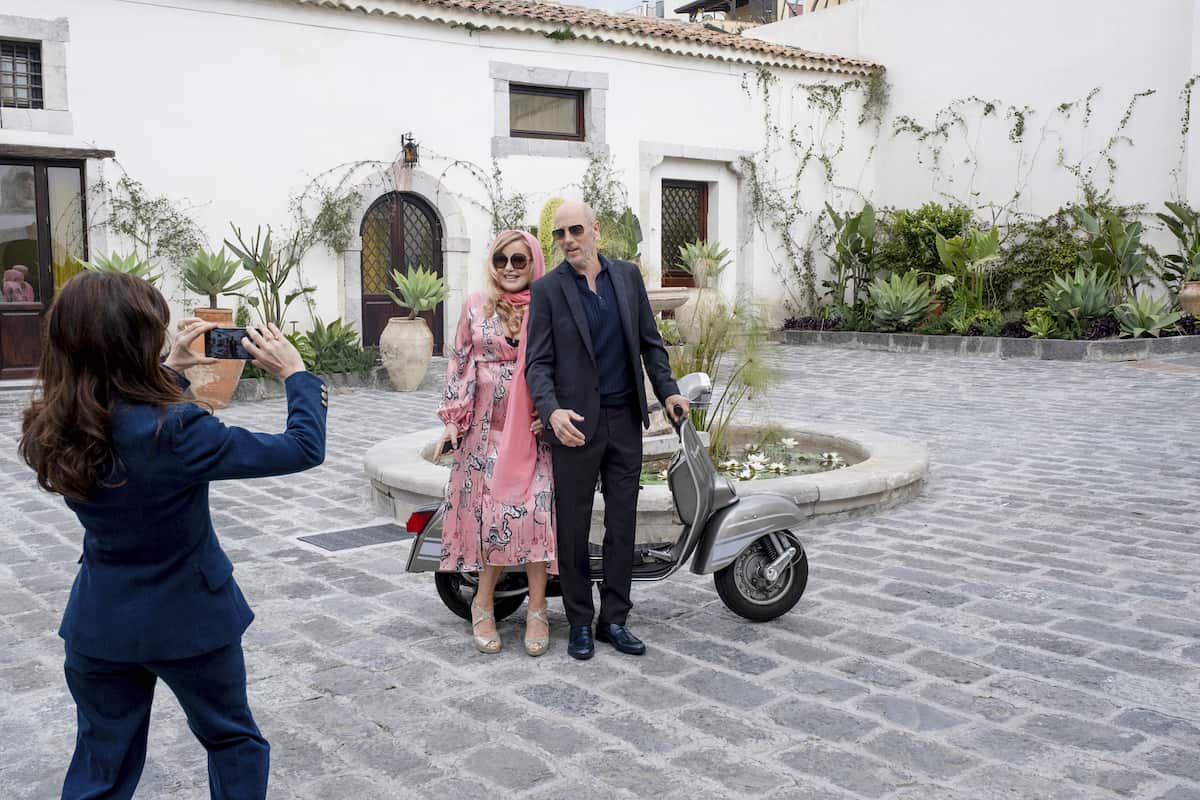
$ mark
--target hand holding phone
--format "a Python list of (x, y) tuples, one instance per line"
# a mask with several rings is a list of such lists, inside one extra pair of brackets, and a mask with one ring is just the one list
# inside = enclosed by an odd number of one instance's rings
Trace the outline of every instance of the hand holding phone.
[(436, 460), (440, 460), (445, 456), (454, 452), (458, 447), (461, 442), (462, 435), (454, 423), (447, 423), (444, 428), (437, 450)]
[(205, 333), (205, 355), (212, 358), (250, 360), (254, 358), (241, 344), (241, 339), (247, 335), (245, 328), (215, 328)]

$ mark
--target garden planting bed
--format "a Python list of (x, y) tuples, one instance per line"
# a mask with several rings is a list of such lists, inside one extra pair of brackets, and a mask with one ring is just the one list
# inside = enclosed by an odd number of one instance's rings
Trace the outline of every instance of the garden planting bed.
[(1157, 338), (1086, 340), (1073, 340), (893, 333), (838, 331), (785, 330), (779, 333), (779, 339), (788, 344), (896, 352), (926, 352), (968, 356), (1074, 361), (1102, 361), (1106, 362), (1136, 360), (1172, 355), (1200, 353), (1200, 335), (1186, 335)]

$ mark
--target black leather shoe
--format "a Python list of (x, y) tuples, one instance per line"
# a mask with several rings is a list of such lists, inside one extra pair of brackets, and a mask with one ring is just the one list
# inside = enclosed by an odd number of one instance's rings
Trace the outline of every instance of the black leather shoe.
[(592, 628), (588, 625), (577, 626), (571, 625), (569, 631), (568, 654), (575, 659), (583, 660), (590, 659), (594, 653), (594, 644)]
[(647, 651), (644, 643), (631, 633), (623, 625), (613, 624), (599, 624), (596, 629), (596, 639), (612, 644), (614, 648), (623, 653), (634, 655), (642, 655)]

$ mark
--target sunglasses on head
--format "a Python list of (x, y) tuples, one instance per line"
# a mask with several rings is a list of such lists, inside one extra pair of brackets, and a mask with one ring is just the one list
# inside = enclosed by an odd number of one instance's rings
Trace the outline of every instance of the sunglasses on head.
[(568, 230), (573, 237), (578, 237), (582, 235), (585, 229), (585, 226), (581, 224), (567, 226), (566, 231), (561, 228), (554, 229), (552, 232), (553, 240), (560, 241), (565, 237), (565, 233)]
[(524, 269), (530, 260), (524, 253), (516, 253), (510, 256), (498, 252), (493, 255), (492, 260), (493, 267), (498, 270), (503, 269), (506, 265), (511, 264), (513, 268), (519, 271)]

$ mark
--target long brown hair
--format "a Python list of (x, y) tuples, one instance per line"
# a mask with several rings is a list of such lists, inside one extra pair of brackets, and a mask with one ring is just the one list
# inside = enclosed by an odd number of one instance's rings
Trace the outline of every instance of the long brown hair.
[(163, 407), (183, 402), (182, 390), (159, 363), (169, 325), (169, 308), (163, 296), (149, 283), (128, 274), (83, 272), (67, 281), (49, 309), (38, 378), (40, 391), (24, 414), (19, 454), (37, 474), (38, 483), (48, 491), (83, 501), (116, 464), (110, 436), (113, 410), (118, 402)]
[[(515, 242), (521, 242), (528, 251), (530, 246), (521, 233), (516, 231), (509, 231), (498, 236), (488, 251), (486, 268), (488, 280), (484, 293), (486, 300), (484, 308), (485, 315), (490, 317), (492, 313), (498, 313), (507, 334), (515, 337), (520, 331), (525, 309), (514, 306), (503, 297), (504, 292), (500, 285), (496, 270), (492, 262), (494, 255)], [(530, 264), (530, 275), (532, 280), (532, 264)], [(527, 254), (532, 260), (532, 252)]]

